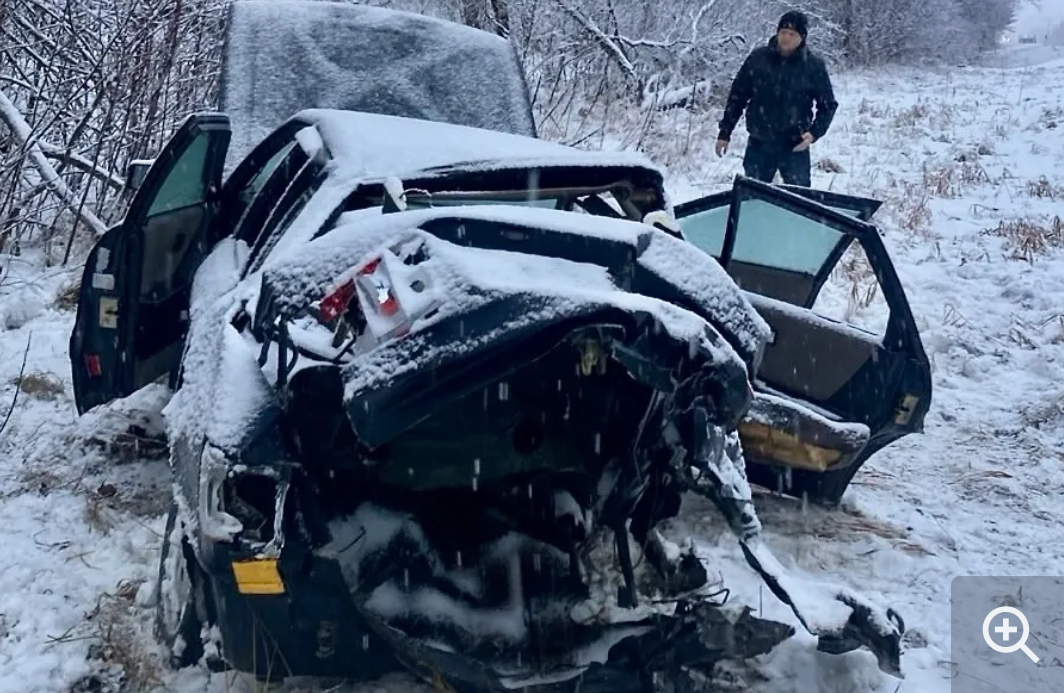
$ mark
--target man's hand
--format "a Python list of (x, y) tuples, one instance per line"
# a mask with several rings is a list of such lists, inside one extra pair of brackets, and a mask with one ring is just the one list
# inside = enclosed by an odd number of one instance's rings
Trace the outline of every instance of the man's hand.
[(800, 152), (808, 149), (815, 139), (811, 133), (806, 132), (802, 134), (801, 142), (794, 147), (792, 151), (796, 152)]
[(727, 140), (718, 139), (715, 144), (715, 152), (718, 157), (724, 156), (722, 155), (727, 152), (729, 141)]

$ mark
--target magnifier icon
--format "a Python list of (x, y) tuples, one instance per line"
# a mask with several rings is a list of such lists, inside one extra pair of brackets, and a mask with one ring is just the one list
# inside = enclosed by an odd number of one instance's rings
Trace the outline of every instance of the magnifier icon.
[[(1011, 653), (1022, 649), (1033, 662), (1039, 662), (1039, 658), (1025, 645), (1030, 633), (1029, 624), (1024, 614), (1016, 608), (1004, 606), (992, 610), (986, 617), (984, 621), (982, 631), (984, 639), (990, 648), (1000, 653)], [(997, 619), (1001, 622), (994, 627), (994, 631), (1000, 634), (1002, 639), (1008, 642), (1016, 632), (1020, 631), (1018, 642), (1004, 646), (996, 644), (990, 634), (992, 625), (999, 614), (1007, 614), (1016, 616), (1019, 621), (1019, 627), (1012, 625), (1009, 618)]]

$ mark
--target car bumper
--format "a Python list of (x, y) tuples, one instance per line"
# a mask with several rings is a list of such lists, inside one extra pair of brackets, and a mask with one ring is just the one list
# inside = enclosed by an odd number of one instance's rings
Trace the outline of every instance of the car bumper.
[[(261, 579), (249, 581), (247, 571), (241, 571), (240, 566), (246, 559), (227, 547), (219, 545), (215, 550), (209, 570), (216, 609), (216, 623), (225, 660), (231, 668), (254, 675), (261, 680), (277, 680), (295, 676), (336, 677), (363, 680), (373, 680), (399, 668), (387, 644), (362, 626), (337, 563), (333, 560), (307, 554), (301, 556), (285, 551), (276, 565), (280, 591)], [(270, 565), (260, 565), (259, 575), (270, 570)]]

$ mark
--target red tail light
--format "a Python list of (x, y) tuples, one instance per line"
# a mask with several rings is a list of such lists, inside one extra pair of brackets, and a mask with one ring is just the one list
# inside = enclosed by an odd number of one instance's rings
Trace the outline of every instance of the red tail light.
[(102, 374), (102, 368), (99, 355), (97, 354), (87, 354), (84, 356), (85, 366), (90, 377), (100, 377)]
[[(416, 320), (438, 309), (440, 301), (432, 292), (433, 283), (431, 273), (423, 269), (409, 267), (398, 257), (396, 249), (389, 249), (390, 255), (378, 255), (361, 265), (357, 265), (335, 280), (327, 295), (319, 301), (318, 316), (326, 325), (346, 313), (350, 305), (358, 314), (358, 333), (368, 332), (376, 343), (395, 338), (401, 338), (410, 333)], [(401, 303), (402, 292), (408, 283), (412, 294), (419, 294), (418, 298), (406, 306)]]
[(367, 298), (373, 303), (380, 314), (389, 317), (395, 315), (399, 310), (400, 306), (387, 277), (383, 275), (377, 277), (377, 270), (381, 263), (381, 258), (377, 258), (369, 263), (358, 272), (357, 279)]
[(347, 307), (351, 299), (355, 295), (356, 286), (354, 280), (349, 280), (334, 291), (323, 298), (320, 303), (320, 312), (323, 318), (326, 322), (330, 322), (339, 316), (346, 312)]

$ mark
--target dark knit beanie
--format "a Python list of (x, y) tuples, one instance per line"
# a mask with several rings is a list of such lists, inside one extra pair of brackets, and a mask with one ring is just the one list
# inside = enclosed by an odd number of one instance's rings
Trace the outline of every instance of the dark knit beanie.
[(790, 29), (796, 31), (804, 40), (808, 35), (808, 19), (806, 15), (800, 11), (796, 10), (792, 10), (783, 14), (780, 19), (778, 24), (777, 31), (784, 29)]

